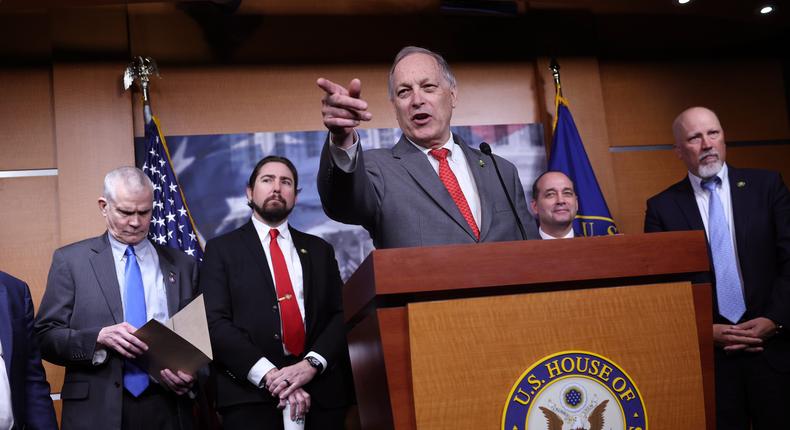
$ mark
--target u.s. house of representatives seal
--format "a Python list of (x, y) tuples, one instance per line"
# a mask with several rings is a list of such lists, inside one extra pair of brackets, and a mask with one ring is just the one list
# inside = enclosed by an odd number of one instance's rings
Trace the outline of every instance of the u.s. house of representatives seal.
[(564, 351), (546, 357), (535, 363), (521, 375), (512, 388), (506, 402), (502, 417), (502, 430), (648, 430), (648, 421), (642, 397), (635, 383), (621, 367), (601, 355), (583, 351)]

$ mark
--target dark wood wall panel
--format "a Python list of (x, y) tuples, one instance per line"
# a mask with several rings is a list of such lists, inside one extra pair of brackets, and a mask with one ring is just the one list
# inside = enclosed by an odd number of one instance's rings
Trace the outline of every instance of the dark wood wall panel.
[[(173, 135), (208, 134), (266, 131), (323, 130), (319, 103), (324, 93), (315, 85), (316, 78), (323, 77), (345, 85), (354, 77), (362, 80), (362, 96), (368, 103), (373, 119), (361, 127), (397, 127), (394, 112), (387, 94), (387, 76), (389, 65), (383, 64), (340, 66), (319, 64), (306, 66), (237, 66), (219, 67), (161, 68), (162, 79), (153, 79), (151, 95), (154, 114), (158, 116), (165, 133)], [(534, 66), (530, 63), (462, 64), (453, 65), (459, 84), (459, 101), (453, 117), (453, 124), (477, 124), (535, 122), (539, 120), (536, 100)], [(136, 94), (133, 99), (135, 116), (135, 135), (143, 135), (140, 97)]]
[(726, 129), (728, 140), (758, 140), (785, 139), (790, 137), (782, 67), (778, 60), (747, 59), (701, 62), (627, 62), (601, 61), (601, 84), (607, 116), (607, 124), (611, 146), (659, 145), (672, 143), (671, 123), (683, 109), (693, 106), (706, 106), (716, 111)]
[(31, 177), (29, 178), (4, 178), (0, 180), (0, 242), (0, 268), (27, 282), (30, 286), (35, 305), (37, 306), (43, 293), (52, 253), (58, 241), (57, 202), (57, 177)]
[(49, 67), (15, 67), (13, 68), (0, 68), (0, 141), (0, 170), (19, 170), (49, 168), (55, 167), (55, 149), (53, 131), (51, 73)]

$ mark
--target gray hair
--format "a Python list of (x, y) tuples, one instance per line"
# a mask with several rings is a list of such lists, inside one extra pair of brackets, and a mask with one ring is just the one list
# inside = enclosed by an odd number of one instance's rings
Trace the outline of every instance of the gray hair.
[(115, 202), (115, 194), (117, 187), (123, 184), (131, 190), (136, 191), (149, 190), (153, 196), (153, 184), (148, 176), (141, 170), (135, 167), (128, 166), (124, 166), (115, 169), (107, 173), (104, 179), (102, 196), (110, 202)]
[(447, 62), (441, 55), (437, 53), (424, 48), (413, 46), (406, 46), (399, 51), (394, 60), (389, 72), (388, 83), (388, 92), (390, 100), (394, 100), (395, 96), (395, 91), (393, 79), (394, 70), (399, 62), (408, 56), (415, 54), (424, 54), (430, 56), (435, 59), (441, 70), (443, 76), (451, 88), (455, 88), (457, 84), (456, 79)]

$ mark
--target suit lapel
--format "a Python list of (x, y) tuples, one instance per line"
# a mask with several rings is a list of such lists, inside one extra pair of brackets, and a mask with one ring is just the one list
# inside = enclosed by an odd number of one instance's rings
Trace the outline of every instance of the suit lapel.
[(152, 244), (158, 256), (160, 270), (162, 274), (166, 292), (169, 318), (178, 313), (180, 302), (180, 275), (173, 263), (169, 254), (162, 248), (157, 245)]
[(13, 356), (13, 336), (11, 324), (10, 306), (7, 295), (6, 287), (0, 282), (0, 341), (2, 345), (3, 357), (6, 357), (5, 362), (6, 372), (11, 380), (11, 360)]
[(748, 245), (749, 216), (751, 212), (750, 208), (754, 206), (749, 203), (749, 184), (738, 169), (728, 166), (728, 174), (732, 207), (733, 223), (735, 231), (736, 244), (739, 257), (747, 255)]
[(90, 258), (90, 262), (98, 283), (116, 323), (124, 321), (122, 301), (116, 272), (115, 263), (107, 234), (107, 233), (95, 239), (91, 245), (91, 249), (95, 252)]
[(302, 270), (302, 284), (304, 296), (305, 319), (305, 334), (309, 334), (312, 328), (313, 319), (312, 316), (316, 313), (314, 308), (317, 304), (314, 301), (314, 293), (312, 290), (312, 265), (310, 243), (307, 241), (302, 233), (289, 226), (289, 229), (293, 242), (298, 254)]
[(686, 220), (690, 230), (704, 230), (704, 226), (696, 200), (692, 186), (688, 177), (686, 178), (674, 186), (675, 192), (675, 200), (678, 205), (683, 216)]
[(423, 152), (416, 148), (403, 135), (392, 151), (394, 158), (402, 160), (402, 165), (414, 180), (418, 187), (422, 188), (426, 195), (431, 199), (473, 239), (474, 235), (463, 216), (444, 185), (441, 181)]
[(265, 294), (268, 294), (276, 302), (277, 297), (274, 283), (260, 239), (251, 220), (249, 222), (242, 227), (242, 241), (253, 259), (259, 275), (264, 282), (267, 288)]

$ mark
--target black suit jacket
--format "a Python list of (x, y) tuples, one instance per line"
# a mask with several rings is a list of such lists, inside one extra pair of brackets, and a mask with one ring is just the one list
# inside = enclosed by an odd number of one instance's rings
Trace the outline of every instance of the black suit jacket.
[(0, 271), (0, 342), (2, 346), (5, 368), (9, 379), (14, 420), (14, 429), (57, 430), (57, 423), (52, 401), (50, 397), (50, 388), (43, 369), (39, 350), (32, 338), (33, 316), (33, 305), (29, 289), (26, 283)]
[[(250, 369), (263, 356), (280, 368), (294, 363), (303, 357), (284, 356), (279, 310), (274, 284), (264, 251), (254, 226), (251, 221), (238, 229), (208, 242), (201, 271), (200, 289), (205, 295), (209, 327), (217, 375), (218, 404), (219, 408), (245, 403), (275, 401), (268, 392), (251, 384), (247, 379)], [(332, 247), (322, 239), (290, 228), (294, 245), (298, 250), (303, 273), (306, 333), (304, 354), (314, 351), (326, 359), (329, 367), (304, 387), (314, 403), (327, 408), (346, 406), (349, 402), (348, 354), (343, 317), (341, 291), (342, 283)]]
[[(99, 331), (104, 327), (124, 322), (122, 302), (111, 246), (106, 232), (100, 236), (71, 244), (54, 251), (46, 289), (37, 316), (34, 330), (44, 359), (67, 368), (61, 395), (63, 402), (61, 429), (120, 429), (123, 398), (123, 357), (111, 351), (104, 362), (98, 365), (92, 364)], [(173, 315), (191, 301), (197, 288), (197, 265), (195, 259), (178, 250), (152, 244), (157, 252), (166, 290), (169, 315)], [(187, 395), (177, 396), (178, 416), (174, 417), (174, 426), (183, 429), (192, 427), (191, 402)]]
[[(728, 165), (728, 173), (731, 195), (738, 257), (744, 284), (746, 311), (741, 321), (762, 317), (766, 317), (786, 327), (790, 322), (790, 194), (780, 175), (775, 172), (753, 169), (738, 169)], [(644, 230), (648, 232), (690, 230), (705, 230), (690, 181), (687, 177), (648, 200)], [(777, 336), (768, 341), (765, 347), (766, 356), (776, 368), (790, 370), (790, 342), (786, 336)], [(729, 324), (718, 313), (714, 290), (714, 323)], [(715, 282), (714, 274), (710, 273), (708, 278)]]

